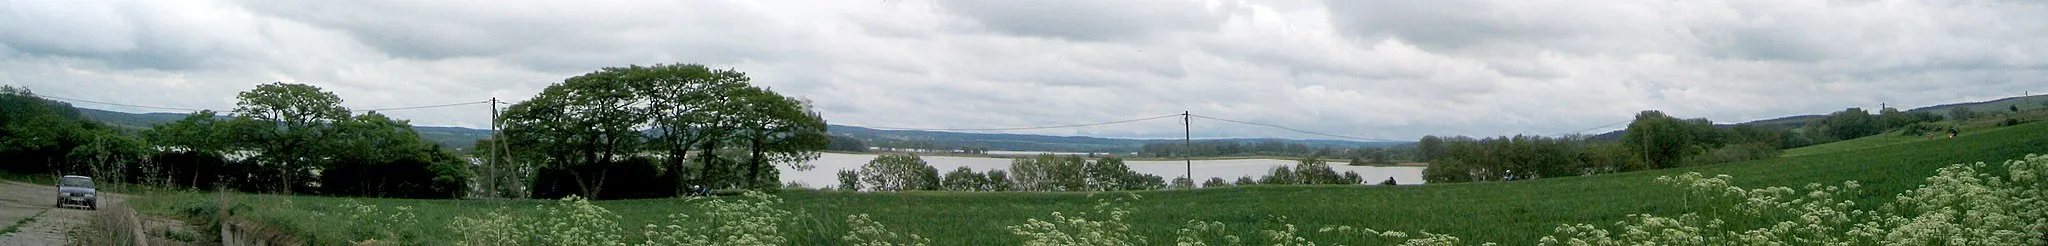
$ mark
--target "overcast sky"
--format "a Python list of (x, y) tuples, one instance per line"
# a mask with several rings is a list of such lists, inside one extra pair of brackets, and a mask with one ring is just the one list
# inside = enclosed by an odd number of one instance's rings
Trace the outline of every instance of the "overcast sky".
[[(1405, 140), (1427, 135), (1563, 134), (1626, 121), (1641, 109), (1729, 123), (1887, 104), (1905, 108), (2007, 97), (2048, 90), (2048, 7), (2043, 1), (1859, 1), (1855, 0), (1661, 1), (936, 1), (908, 0), (816, 1), (24, 1), (0, 0), (0, 82), (59, 97), (163, 107), (229, 110), (235, 93), (274, 81), (315, 85), (339, 95), (351, 109), (384, 108), (480, 101), (495, 97), (516, 103), (565, 78), (610, 66), (692, 62), (747, 72), (756, 84), (809, 100), (832, 124), (932, 128), (984, 128), (1076, 124), (1134, 119), (1191, 111), (1198, 115), (1261, 122), (1344, 136)], [(1113, 125), (1028, 131), (1019, 133), (1157, 138), (1180, 137), (1177, 118)], [(384, 112), (420, 125), (486, 127), (489, 108), (474, 106)], [(1327, 138), (1197, 118), (1195, 137)], [(133, 112), (168, 111), (81, 103), (84, 107)]]

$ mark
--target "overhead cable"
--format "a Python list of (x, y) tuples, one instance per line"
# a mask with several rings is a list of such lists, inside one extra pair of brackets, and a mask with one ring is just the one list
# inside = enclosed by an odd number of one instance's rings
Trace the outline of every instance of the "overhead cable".
[(1340, 135), (1309, 131), (1277, 125), (1262, 123), (1237, 120), (1228, 119), (1199, 115), (1190, 114), (1192, 117), (1208, 119), (1235, 123), (1260, 126), (1282, 129), (1299, 133), (1339, 138), (1373, 141), (1390, 142), (1400, 142), (1402, 141), (1364, 137), (1359, 137)]
[(1115, 121), (1093, 123), (1065, 125), (1021, 127), (995, 128), (919, 128), (897, 127), (869, 126), (865, 127), (870, 128), (888, 130), (906, 130), (929, 131), (1001, 131), (1024, 130), (1049, 129), (1080, 127), (1103, 125), (1127, 123), (1181, 116), (1183, 114), (1172, 114), (1145, 118)]

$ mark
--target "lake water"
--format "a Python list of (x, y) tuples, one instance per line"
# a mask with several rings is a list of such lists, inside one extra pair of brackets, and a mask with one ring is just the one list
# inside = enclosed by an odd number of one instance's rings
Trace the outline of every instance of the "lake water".
[[(841, 170), (855, 170), (878, 156), (873, 154), (823, 153), (819, 159), (809, 162), (815, 169), (799, 171), (783, 166), (780, 177), (783, 182), (795, 182), (804, 184), (808, 187), (819, 187), (838, 184), (837, 172)], [(1235, 160), (1197, 160), (1193, 162), (1193, 173), (1197, 184), (1216, 176), (1234, 182), (1238, 177), (1249, 176), (1256, 179), (1267, 174), (1272, 167), (1285, 166), (1292, 167), (1297, 161), (1268, 159), (1239, 159)], [(1422, 167), (1388, 167), (1348, 166), (1341, 162), (1331, 162), (1332, 169), (1340, 174), (1346, 171), (1355, 171), (1369, 183), (1376, 184), (1391, 177), (1401, 184), (1422, 184)], [(924, 160), (937, 169), (942, 175), (960, 167), (967, 167), (978, 172), (986, 172), (990, 170), (1008, 170), (1012, 159), (1003, 158), (936, 156), (920, 156)], [(1164, 177), (1168, 180), (1185, 175), (1188, 171), (1185, 161), (1128, 161), (1124, 163), (1134, 171)]]

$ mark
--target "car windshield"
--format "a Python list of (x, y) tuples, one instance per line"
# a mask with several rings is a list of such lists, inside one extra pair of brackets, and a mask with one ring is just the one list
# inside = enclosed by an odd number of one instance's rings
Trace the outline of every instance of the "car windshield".
[(61, 180), (61, 185), (65, 187), (73, 187), (94, 188), (93, 184), (91, 180), (86, 178), (72, 178), (68, 177)]

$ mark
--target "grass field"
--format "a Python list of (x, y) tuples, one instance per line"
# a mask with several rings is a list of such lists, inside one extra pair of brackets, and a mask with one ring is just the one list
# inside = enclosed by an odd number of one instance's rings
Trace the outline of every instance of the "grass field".
[[(1309, 231), (1302, 236), (1322, 242), (1346, 242), (1331, 235), (1314, 233), (1315, 227), (1344, 225), (1388, 230), (1423, 231), (1452, 234), (1471, 242), (1500, 242), (1511, 245), (1532, 243), (1561, 223), (1610, 224), (1636, 212), (1672, 216), (1688, 211), (1676, 195), (1680, 190), (1651, 182), (1658, 176), (1692, 172), (1733, 175), (1739, 187), (1800, 186), (1809, 183), (1837, 184), (1851, 180), (1862, 182), (1865, 192), (1851, 196), (1859, 205), (1873, 208), (1890, 200), (1893, 195), (1919, 185), (1938, 168), (1954, 163), (1993, 162), (2019, 158), (2031, 153), (2048, 153), (2048, 123), (2037, 122), (2018, 126), (1978, 130), (1954, 139), (1929, 140), (1884, 136), (1839, 142), (1790, 151), (1782, 158), (1706, 166), (1617, 174), (1507, 182), (1468, 183), (1391, 187), (1347, 186), (1264, 186), (1175, 191), (1138, 192), (1144, 198), (1132, 204), (1131, 226), (1157, 243), (1171, 243), (1174, 231), (1190, 220), (1219, 221), (1233, 226), (1228, 230), (1256, 244), (1265, 240), (1257, 231), (1279, 227), (1278, 218)], [(800, 211), (804, 227), (794, 239), (801, 244), (836, 244), (846, 215), (866, 213), (895, 231), (923, 235), (942, 245), (1015, 245), (1021, 240), (1003, 228), (1033, 218), (1047, 218), (1052, 211), (1081, 212), (1113, 194), (1063, 193), (961, 193), (953, 192), (853, 193), (809, 191), (784, 191), (785, 209)], [(259, 195), (231, 195), (238, 217), (266, 223), (327, 246), (353, 240), (336, 223), (344, 212), (338, 206), (348, 198)], [(418, 216), (420, 228), (407, 228), (429, 239), (444, 240), (451, 236), (445, 225), (452, 217), (476, 215), (502, 206), (527, 215), (539, 201), (496, 201), (359, 199), (363, 203), (387, 207), (411, 206)], [(677, 199), (602, 201), (596, 203), (622, 216), (620, 225), (635, 233), (641, 225), (658, 222), (668, 214), (690, 211), (692, 201)], [(211, 204), (216, 195), (205, 193), (161, 193), (131, 202), (145, 213), (174, 215)], [(1732, 228), (1759, 226), (1760, 221), (1728, 221)]]

